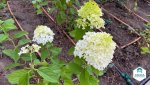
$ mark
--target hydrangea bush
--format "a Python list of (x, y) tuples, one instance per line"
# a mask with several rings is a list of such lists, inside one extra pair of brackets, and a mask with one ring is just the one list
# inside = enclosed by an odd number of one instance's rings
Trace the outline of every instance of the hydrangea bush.
[(116, 43), (112, 40), (112, 36), (110, 34), (103, 32), (98, 33), (100, 32), (95, 33), (97, 32), (88, 32), (83, 36), (83, 40), (79, 40), (76, 45), (75, 48), (74, 55), (79, 57), (81, 58), (83, 57), (87, 62), (87, 64), (91, 65), (95, 68), (99, 70), (104, 70), (107, 66), (112, 60), (115, 48), (116, 48)]
[[(7, 41), (7, 40), (11, 41), (14, 46), (14, 49), (7, 49), (3, 51), (4, 54), (8, 56), (15, 61), (14, 62), (14, 63), (7, 66), (7, 69), (11, 69), (17, 67), (22, 67), (7, 75), (7, 79), (11, 84), (26, 85), (72, 85), (76, 84), (83, 85), (99, 85), (99, 82), (98, 77), (103, 75), (104, 71), (107, 66), (112, 60), (115, 48), (116, 48), (116, 43), (112, 40), (112, 36), (110, 34), (103, 32), (93, 32), (92, 28), (93, 29), (105, 28), (104, 25), (105, 23), (103, 19), (101, 18), (103, 14), (97, 3), (92, 0), (90, 0), (83, 5), (80, 9), (75, 12), (75, 8), (73, 5), (75, 4), (79, 6), (79, 1), (77, 0), (52, 0), (52, 3), (54, 3), (54, 6), (50, 9), (57, 9), (54, 11), (58, 12), (57, 16), (56, 17), (56, 22), (60, 25), (65, 23), (69, 24), (68, 27), (74, 27), (68, 31), (70, 31), (69, 33), (77, 42), (75, 47), (72, 51), (71, 55), (75, 56), (73, 60), (69, 62), (66, 62), (62, 60), (60, 60), (59, 55), (61, 52), (61, 48), (54, 46), (52, 42), (53, 42), (55, 34), (54, 33), (49, 27), (42, 25), (37, 26), (35, 30), (34, 31), (34, 35), (31, 41), (27, 39), (20, 39), (17, 46), (15, 44), (9, 36), (8, 32), (7, 31), (16, 29), (13, 21), (9, 20), (5, 22), (0, 20), (0, 24), (2, 25), (1, 29), (4, 31), (4, 34), (0, 34), (1, 37), (0, 42)], [(47, 2), (43, 2), (46, 0), (33, 0), (32, 2), (34, 6), (38, 9), (37, 12), (41, 14), (41, 7), (49, 3)], [(22, 36), (29, 34), (26, 32), (19, 32), (12, 37), (17, 38), (22, 38)], [(74, 15), (77, 15), (77, 13), (79, 17), (75, 20)], [(76, 23), (72, 22), (74, 19)], [(67, 10), (68, 12), (69, 13), (65, 14)], [(11, 24), (12, 28), (9, 28)], [(3, 26), (7, 30), (4, 30)], [(4, 22), (6, 26), (3, 25)], [(69, 11), (68, 9), (69, 6)]]

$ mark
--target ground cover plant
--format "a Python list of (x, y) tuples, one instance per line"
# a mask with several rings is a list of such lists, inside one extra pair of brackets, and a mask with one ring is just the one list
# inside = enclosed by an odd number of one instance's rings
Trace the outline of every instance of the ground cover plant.
[[(145, 1), (103, 0), (31, 0), (26, 1), (22, 0), (19, 1), (15, 0), (14, 1), (10, 0), (7, 1), (3, 0), (3, 5), (0, 11), (0, 14), (7, 12), (7, 17), (5, 14), (1, 16), (0, 25), (0, 42), (2, 46), (1, 51), (2, 55), (2, 59), (7, 58), (11, 60), (11, 62), (5, 66), (4, 71), (9, 73), (2, 73), (8, 81), (4, 83), (0, 80), (4, 85), (8, 83), (12, 85), (76, 85), (127, 85), (126, 81), (118, 75), (111, 65), (115, 64), (118, 67), (122, 70), (132, 75), (132, 70), (136, 68), (137, 66), (141, 66), (147, 70), (150, 69), (150, 67), (146, 65), (149, 61), (149, 22), (148, 23), (149, 18), (147, 10), (141, 3), (149, 3)], [(128, 7), (129, 2), (133, 2), (132, 8)], [(143, 9), (146, 14), (142, 16), (141, 9)], [(133, 80), (135, 84), (140, 83), (135, 80)], [(8, 45), (9, 43), (10, 47)]]

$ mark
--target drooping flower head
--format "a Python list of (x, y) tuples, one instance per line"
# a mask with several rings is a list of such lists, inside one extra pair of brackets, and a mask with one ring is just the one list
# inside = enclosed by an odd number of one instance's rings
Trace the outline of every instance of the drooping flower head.
[(39, 51), (41, 47), (36, 44), (31, 44), (33, 45), (27, 45), (21, 48), (20, 52), (18, 54), (20, 55), (28, 53), (32, 53), (37, 52)]
[(115, 48), (116, 48), (116, 43), (112, 40), (112, 36), (109, 34), (105, 32), (100, 32), (102, 33), (98, 32), (99, 33), (93, 32), (88, 32), (83, 36), (83, 40), (79, 40), (76, 45), (75, 47), (74, 56), (77, 56), (81, 58), (82, 57), (86, 60), (88, 64), (93, 66), (95, 68), (99, 70), (104, 70), (107, 66), (112, 60)]
[(44, 45), (48, 42), (52, 43), (51, 42), (53, 41), (54, 37), (55, 34), (53, 32), (50, 28), (46, 26), (41, 25), (37, 27), (34, 32), (33, 41), (38, 43), (39, 44), (43, 44)]
[(104, 20), (101, 18), (100, 18), (103, 14), (101, 9), (100, 9), (98, 5), (94, 0), (90, 0), (90, 1), (85, 3), (78, 11), (78, 15), (80, 18), (76, 20), (77, 24), (78, 27), (84, 29), (88, 26), (92, 29), (94, 28), (98, 29), (102, 27), (103, 28), (104, 28), (104, 24), (105, 24)]

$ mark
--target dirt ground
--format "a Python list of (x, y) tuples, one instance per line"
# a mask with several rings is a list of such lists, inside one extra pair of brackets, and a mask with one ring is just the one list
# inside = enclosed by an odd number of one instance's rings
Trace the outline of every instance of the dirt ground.
[[(55, 33), (55, 38), (53, 43), (57, 46), (62, 48), (62, 51), (59, 58), (68, 61), (73, 57), (68, 57), (67, 52), (70, 47), (73, 46), (72, 44), (63, 33), (59, 33), (54, 24), (50, 21), (49, 21), (47, 17), (43, 15), (36, 15), (36, 12), (32, 5), (32, 4), (27, 1), (23, 0), (10, 0), (10, 6), (15, 16), (24, 30), (29, 32), (29, 37), (32, 39), (34, 29), (35, 29), (37, 25), (46, 25), (50, 27)], [(115, 63), (117, 67), (124, 72), (127, 72), (132, 77), (132, 72), (136, 67), (140, 66), (147, 70), (147, 75), (149, 75), (150, 73), (150, 65), (148, 65), (150, 61), (150, 57), (149, 59), (150, 54), (144, 55), (140, 55), (140, 50), (139, 43), (143, 41), (141, 40), (123, 49), (117, 48), (114, 55), (113, 63)], [(112, 34), (114, 41), (120, 46), (124, 45), (130, 42), (138, 37), (136, 34), (128, 30), (126, 26), (117, 21), (113, 18), (107, 14), (104, 14), (104, 18), (107, 19), (111, 19), (112, 23), (106, 26), (106, 28), (102, 31), (105, 31), (111, 34)], [(136, 16), (122, 8), (116, 6), (116, 3), (107, 3), (102, 6), (102, 7), (109, 11), (112, 14), (116, 16), (123, 21), (135, 29), (141, 31), (145, 29), (146, 29), (144, 25), (145, 22), (138, 18)], [(108, 68), (107, 73), (101, 77), (100, 78), (100, 85), (126, 85), (126, 82), (119, 76), (114, 68)], [(0, 85), (9, 85), (6, 80), (5, 75), (10, 72), (7, 72), (3, 71), (4, 67), (12, 61), (5, 57), (4, 57), (0, 59), (0, 69), (1, 71), (2, 69), (2, 75), (0, 75)], [(135, 12), (140, 15), (142, 17), (150, 21), (150, 17), (144, 16), (150, 14), (150, 6), (148, 6), (148, 3), (141, 1), (138, 8), (139, 10)], [(3, 14), (3, 16), (10, 16), (7, 8), (5, 11), (0, 11), (0, 15)], [(133, 9), (133, 4), (127, 4), (127, 8)], [(138, 82), (132, 78), (133, 81), (134, 81), (135, 85), (137, 85), (141, 82)], [(6, 11), (7, 14), (8, 12), (8, 15), (4, 15)], [(6, 46), (10, 43), (5, 43)], [(132, 3), (133, 0), (131, 0)]]

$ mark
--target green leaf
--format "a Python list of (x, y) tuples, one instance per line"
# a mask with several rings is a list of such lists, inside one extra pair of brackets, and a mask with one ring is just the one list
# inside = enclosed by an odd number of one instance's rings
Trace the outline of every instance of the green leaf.
[(56, 20), (58, 24), (60, 24), (64, 23), (66, 19), (66, 15), (64, 11), (60, 11), (58, 15), (56, 16)]
[(19, 38), (23, 36), (29, 34), (25, 31), (21, 31), (16, 33), (12, 36), (15, 38)]
[(82, 38), (86, 31), (81, 29), (76, 28), (78, 29), (76, 29), (75, 38), (76, 40), (80, 40)]
[(62, 79), (64, 80), (64, 85), (74, 85), (73, 81), (70, 79), (66, 78)]
[(74, 49), (75, 49), (73, 45), (69, 50), (68, 53), (69, 55), (73, 55)]
[(7, 75), (7, 77), (8, 81), (12, 84), (18, 84), (20, 79), (26, 75), (28, 75), (29, 70), (21, 69), (23, 70), (17, 70), (13, 72), (12, 73)]
[(11, 63), (13, 64), (9, 64), (4, 68), (7, 70), (14, 68), (18, 66), (20, 66), (20, 64), (18, 63)]
[(48, 1), (44, 1), (39, 5), (44, 6), (48, 5)]
[(5, 49), (7, 50), (3, 50), (3, 53), (8, 56), (15, 61), (16, 64), (19, 59), (20, 58), (18, 54), (19, 50), (17, 48), (16, 50), (10, 49)]
[(0, 20), (0, 24), (1, 24), (5, 21)]
[(38, 15), (41, 14), (42, 14), (42, 10), (39, 8), (40, 9), (36, 9), (38, 10), (36, 11)]
[(27, 72), (26, 74), (22, 76), (19, 80), (19, 85), (29, 85), (29, 74)]
[(21, 39), (20, 41), (19, 39), (18, 46), (21, 46), (26, 44), (30, 42), (30, 40), (26, 39)]
[(41, 59), (42, 61), (46, 59), (47, 58), (49, 53), (48, 50), (44, 49), (42, 49), (41, 52)]
[(8, 38), (8, 36), (4, 34), (0, 34), (0, 43), (1, 43), (7, 40)]
[(99, 83), (98, 79), (93, 76), (90, 76), (89, 81), (89, 85), (99, 85)]
[(57, 47), (54, 47), (49, 50), (52, 52), (52, 56), (58, 56), (60, 53), (62, 49)]
[(47, 10), (49, 14), (53, 13), (56, 9), (55, 7), (51, 8), (48, 8)]
[(70, 62), (68, 65), (68, 69), (70, 70), (72, 74), (80, 74), (82, 69), (81, 65), (79, 65), (73, 62)]
[(38, 65), (42, 62), (40, 62), (39, 59), (35, 59), (33, 63), (35, 64), (33, 65)]
[(5, 31), (7, 31), (11, 30), (16, 29), (16, 27), (14, 23), (14, 20), (12, 19), (8, 19), (4, 21), (2, 25), (2, 27), (3, 27)]
[(89, 85), (89, 76), (90, 76), (86, 70), (83, 70), (80, 75), (79, 81), (80, 79), (80, 85)]
[(59, 78), (61, 76), (57, 73), (54, 73), (55, 70), (53, 69), (50, 68), (52, 67), (42, 67), (37, 70), (37, 71), (40, 76), (43, 77), (44, 80), (54, 83), (58, 83), (59, 82)]
[(73, 30), (74, 31), (69, 32), (70, 36), (74, 38), (76, 39), (74, 40), (80, 40), (83, 36), (85, 34), (86, 30), (82, 30), (82, 29), (77, 28)]
[(101, 71), (97, 69), (96, 69), (92, 66), (91, 66), (93, 71), (96, 75), (101, 76), (104, 74), (104, 71), (101, 70)]
[(150, 53), (150, 49), (147, 47), (141, 47), (141, 54), (143, 54)]
[(69, 34), (71, 37), (75, 38), (76, 32), (76, 30), (72, 30), (74, 31), (69, 32)]

